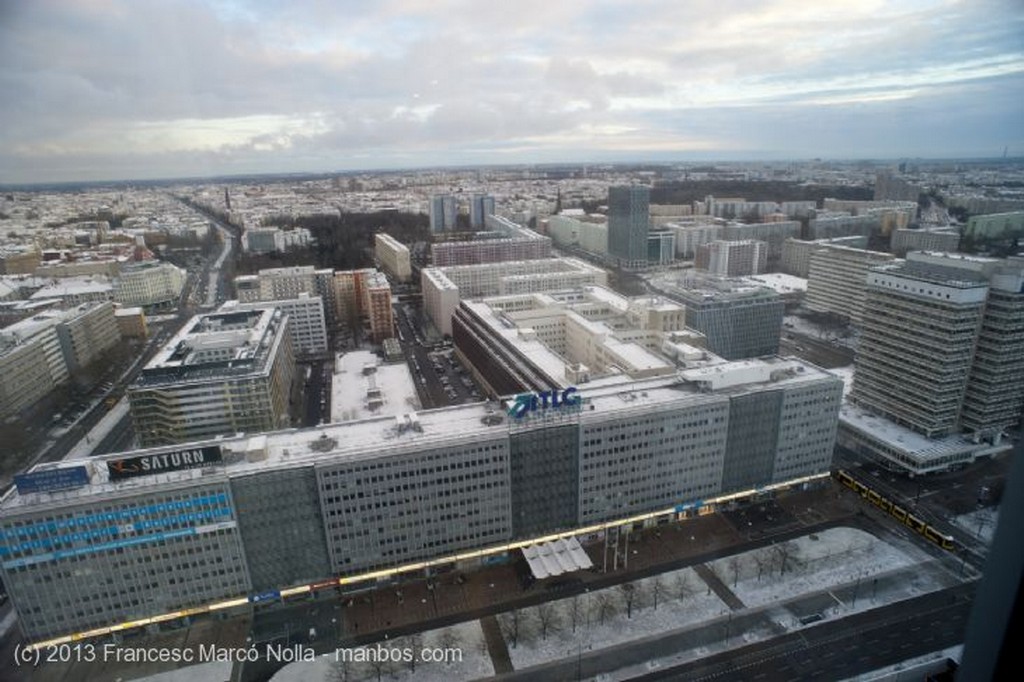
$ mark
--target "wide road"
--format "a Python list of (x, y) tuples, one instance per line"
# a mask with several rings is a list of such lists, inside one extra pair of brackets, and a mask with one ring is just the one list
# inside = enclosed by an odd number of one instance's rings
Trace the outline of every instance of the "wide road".
[(751, 680), (776, 681), (844, 679), (957, 645), (962, 643), (975, 589), (973, 583), (923, 595), (837, 620), (829, 621), (763, 642), (750, 645), (688, 663), (652, 672), (634, 679), (647, 681), (684, 679), (746, 682)]

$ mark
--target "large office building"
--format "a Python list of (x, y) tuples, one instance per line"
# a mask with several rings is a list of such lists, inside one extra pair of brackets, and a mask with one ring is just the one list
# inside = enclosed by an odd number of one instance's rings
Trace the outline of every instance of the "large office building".
[(503, 217), (492, 215), (485, 215), (487, 231), (473, 234), (472, 239), (466, 240), (436, 242), (431, 245), (431, 260), (434, 267), (441, 267), (518, 260), (549, 258), (551, 254), (551, 239)]
[(868, 272), (871, 267), (893, 261), (893, 254), (833, 245), (816, 250), (811, 256), (805, 303), (807, 308), (816, 312), (833, 314), (849, 320), (856, 325), (860, 325)]
[(695, 267), (716, 275), (735, 277), (761, 274), (766, 271), (768, 250), (767, 243), (755, 240), (733, 241), (716, 240), (698, 247)]
[(607, 275), (604, 270), (574, 258), (523, 260), (488, 264), (423, 269), (421, 276), (424, 308), (434, 325), (444, 334), (451, 334), (451, 319), (461, 299), (573, 289), (590, 284), (606, 284)]
[(646, 266), (649, 252), (648, 235), (650, 224), (649, 208), (650, 188), (643, 186), (615, 186), (608, 189), (608, 254), (622, 266), (629, 268)]
[(391, 274), (398, 282), (409, 282), (412, 274), (410, 253), (408, 247), (386, 233), (376, 233), (375, 238), (375, 257), (384, 271)]
[(286, 313), (273, 306), (250, 310), (226, 311), (194, 316), (146, 366), (128, 391), (133, 422), (140, 443), (145, 446), (170, 444), (239, 433), (254, 433), (287, 427), (290, 423), (288, 411), (294, 371), (294, 361)]
[[(947, 469), (999, 451), (1003, 432), (1019, 420), (1024, 400), (1024, 259), (1004, 260), (925, 252), (909, 252), (907, 262), (874, 268), (868, 274), (862, 333), (851, 394), (853, 405), (843, 409), (843, 444), (900, 468), (919, 473)], [(897, 438), (901, 430), (912, 435)]]
[(955, 252), (959, 249), (960, 233), (956, 228), (938, 228), (936, 229), (897, 229), (892, 232), (890, 246), (890, 250), (896, 257), (903, 258), (908, 251), (922, 251)]
[(854, 235), (854, 236), (806, 241), (792, 238), (786, 239), (783, 245), (782, 258), (780, 268), (783, 273), (804, 279), (808, 277), (810, 269), (810, 260), (813, 253), (830, 246), (844, 246), (857, 249), (866, 249), (869, 241), (868, 236)]
[(147, 307), (170, 306), (176, 303), (188, 278), (185, 271), (169, 263), (157, 261), (144, 261), (123, 267), (114, 282), (114, 300), (122, 305)]
[(453, 336), (456, 352), (489, 394), (494, 396), (587, 384), (606, 380), (639, 379), (673, 374), (679, 366), (708, 361), (712, 356), (703, 349), (704, 336), (685, 328), (684, 307), (661, 297), (626, 298), (600, 286), (584, 286), (576, 290), (494, 297), (462, 302), (453, 319)]
[(486, 216), (495, 214), (495, 201), (494, 197), (484, 194), (473, 194), (470, 199), (470, 227), (474, 230), (482, 230), (485, 226)]
[(304, 292), (294, 299), (243, 303), (236, 300), (226, 301), (217, 312), (247, 311), (255, 311), (270, 307), (282, 310), (288, 317), (287, 328), (295, 358), (323, 356), (329, 349), (329, 343), (324, 312), (323, 302), (319, 296), (311, 296)]
[(735, 360), (773, 355), (778, 351), (785, 305), (779, 294), (770, 288), (739, 279), (708, 276), (686, 276), (665, 290), (665, 294), (686, 305), (686, 325), (707, 337), (707, 349), (728, 360)]
[(451, 195), (433, 195), (429, 201), (429, 222), (431, 232), (453, 231), (456, 227), (458, 208), (455, 196)]
[(504, 403), (482, 403), (254, 436), (240, 436), (38, 466), (0, 499), (0, 570), (25, 636), (32, 641), (80, 638), (236, 609), (290, 594), (365, 582), (373, 570), (381, 577), (422, 574), (423, 567), (454, 561), (453, 554), (470, 549), (500, 557), (512, 543), (597, 523), (613, 525), (642, 514), (649, 523), (680, 517), (721, 495), (828, 476), (843, 383), (838, 378), (794, 359), (768, 359), (694, 368), (669, 376), (560, 392), (565, 402), (536, 404), (521, 397)]
[(0, 329), (0, 418), (13, 417), (73, 377), (77, 371), (95, 362), (122, 338), (114, 316), (114, 305), (108, 302), (82, 304), (67, 310), (51, 309), (45, 310)]

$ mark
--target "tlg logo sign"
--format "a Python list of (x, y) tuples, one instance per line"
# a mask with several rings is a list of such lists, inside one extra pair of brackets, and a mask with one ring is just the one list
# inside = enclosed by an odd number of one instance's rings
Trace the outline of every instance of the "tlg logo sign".
[(520, 394), (511, 401), (508, 410), (509, 416), (515, 419), (520, 419), (531, 413), (541, 410), (579, 405), (581, 400), (576, 387), (569, 387), (561, 391), (557, 390), (544, 391), (533, 393)]

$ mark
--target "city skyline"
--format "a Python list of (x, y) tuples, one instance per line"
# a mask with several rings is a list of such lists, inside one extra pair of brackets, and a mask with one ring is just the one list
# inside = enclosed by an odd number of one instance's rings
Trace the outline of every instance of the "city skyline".
[(187, 2), (140, 6), (133, 3), (23, 3), (0, 8), (0, 81), (8, 87), (0, 112), (0, 184), (529, 163), (816, 158), (993, 157), (1024, 152), (1020, 122), (1024, 109), (1024, 56), (1020, 48), (1024, 14), (1013, 2), (922, 2), (858, 3), (812, 7), (796, 2), (689, 4), (516, 3), (512, 8), (482, 8), (458, 1), (425, 4), (397, 1), (327, 11), (316, 5), (296, 7), (254, 2)]

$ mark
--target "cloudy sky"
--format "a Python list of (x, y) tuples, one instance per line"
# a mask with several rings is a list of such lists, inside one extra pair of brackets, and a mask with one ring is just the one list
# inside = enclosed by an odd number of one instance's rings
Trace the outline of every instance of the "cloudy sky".
[(561, 161), (999, 156), (1007, 145), (1012, 155), (1024, 156), (1024, 4), (1019, 0), (780, 0), (768, 3), (751, 0), (439, 0), (207, 1), (110, 0), (0, 0), (0, 182), (150, 178), (220, 174)]

